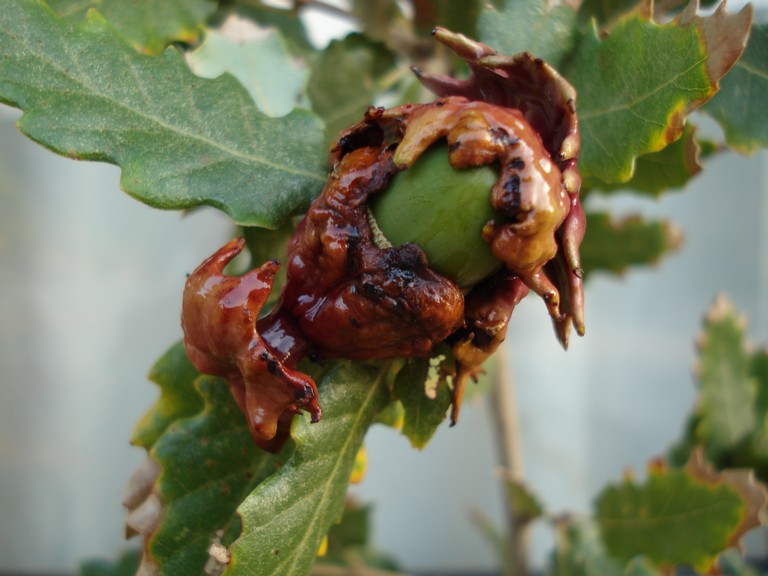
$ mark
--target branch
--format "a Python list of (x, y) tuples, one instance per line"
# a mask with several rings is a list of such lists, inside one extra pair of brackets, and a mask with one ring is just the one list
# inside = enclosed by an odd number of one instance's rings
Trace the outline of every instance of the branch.
[[(504, 477), (514, 480), (522, 478), (522, 460), (519, 439), (518, 417), (513, 378), (510, 364), (503, 348), (497, 356), (498, 370), (493, 382), (490, 397), (492, 414), (496, 431), (496, 437), (500, 463)], [(526, 522), (521, 522), (508, 499), (506, 498), (506, 512), (508, 539), (503, 551), (505, 572), (508, 576), (523, 576), (528, 573), (527, 550), (528, 531)]]

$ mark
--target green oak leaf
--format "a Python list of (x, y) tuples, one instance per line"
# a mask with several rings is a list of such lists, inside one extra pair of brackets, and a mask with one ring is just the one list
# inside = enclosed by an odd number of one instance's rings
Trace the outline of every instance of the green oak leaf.
[(154, 364), (148, 378), (159, 386), (161, 395), (158, 400), (142, 418), (136, 426), (132, 436), (132, 444), (149, 450), (173, 422), (199, 413), (203, 408), (203, 400), (194, 385), (200, 375), (188, 359), (181, 343), (176, 343)]
[(365, 112), (382, 90), (384, 77), (392, 70), (395, 63), (392, 53), (382, 44), (373, 42), (358, 34), (352, 34), (341, 40), (333, 40), (314, 62), (308, 85), (308, 91), (313, 110), (326, 122), (328, 140), (333, 141), (340, 132), (352, 124), (361, 120)]
[(636, 157), (661, 150), (682, 135), (686, 115), (713, 96), (720, 80), (738, 58), (745, 44), (751, 20), (751, 7), (747, 6), (735, 15), (727, 15), (722, 8), (709, 17), (700, 17), (692, 13), (693, 5), (672, 22), (657, 24), (636, 11), (618, 20), (606, 38), (602, 39), (596, 28), (584, 34), (561, 71), (575, 87), (578, 93), (577, 104), (582, 142), (579, 165), (584, 178), (597, 178), (606, 183), (626, 182), (633, 176)]
[(712, 116), (723, 128), (728, 145), (739, 152), (752, 153), (761, 147), (768, 147), (768, 115), (765, 110), (765, 104), (768, 100), (768, 24), (753, 25), (748, 45), (744, 53), (721, 83), (719, 92), (701, 110)]
[(142, 56), (121, 41), (98, 13), (91, 11), (81, 25), (72, 25), (57, 18), (41, 0), (9, 0), (0, 12), (0, 100), (25, 111), (18, 125), (25, 134), (54, 151), (73, 158), (111, 162), (122, 167), (121, 185), (125, 191), (153, 207), (179, 209), (208, 204), (227, 212), (238, 224), (274, 227), (291, 214), (304, 209), (325, 181), (322, 123), (308, 111), (296, 110), (283, 118), (271, 119), (258, 111), (247, 93), (235, 79), (226, 75), (210, 81), (193, 75), (178, 52), (171, 48), (158, 57)]
[(757, 425), (755, 406), (757, 391), (757, 382), (751, 372), (752, 356), (746, 347), (744, 331), (744, 320), (736, 315), (731, 304), (723, 297), (719, 297), (708, 311), (703, 331), (699, 338), (697, 376), (700, 400), (697, 410), (699, 418), (697, 436), (703, 444), (710, 459), (717, 460), (725, 452), (734, 448), (746, 438), (754, 433)]
[(696, 408), (686, 423), (682, 436), (670, 452), (670, 459), (676, 465), (681, 465), (699, 448), (718, 469), (731, 468), (751, 468), (762, 481), (768, 481), (768, 353), (764, 348), (753, 352), (745, 339), (743, 319), (737, 315), (728, 301), (722, 295), (716, 301), (708, 314), (700, 340), (697, 380), (699, 399)]
[[(240, 522), (235, 510), (255, 484), (273, 472), (280, 461), (290, 454), (290, 444), (277, 456), (259, 450), (252, 441), (244, 418), (232, 397), (226, 382), (218, 378), (200, 375), (187, 359), (182, 344), (176, 344), (153, 367), (149, 377), (160, 386), (161, 397), (135, 428), (133, 443), (148, 450), (150, 467), (145, 463), (129, 483), (130, 501), (125, 501), (130, 511), (128, 526), (145, 537), (143, 562), (153, 567), (158, 575), (200, 574), (209, 558), (208, 550), (214, 541), (229, 542), (240, 533)], [(159, 522), (142, 522), (143, 510), (157, 510)]]
[[(440, 424), (445, 420), (447, 411), (451, 404), (451, 394), (446, 383), (439, 373), (441, 360), (437, 359), (418, 359), (408, 360), (396, 376), (394, 388), (394, 394), (400, 401), (404, 409), (403, 415), (402, 432), (409, 440), (414, 448), (423, 449), (432, 437)], [(430, 389), (430, 396), (427, 395), (427, 389)]]
[(205, 78), (215, 78), (226, 72), (237, 78), (249, 93), (260, 110), (272, 118), (286, 115), (299, 104), (304, 92), (309, 73), (307, 69), (299, 64), (291, 55), (286, 44), (279, 33), (275, 31), (263, 31), (257, 38), (250, 40), (236, 40), (217, 30), (210, 30), (201, 45), (187, 55), (191, 69), (198, 75)]
[(156, 566), (160, 574), (172, 576), (179, 574), (201, 574), (209, 558), (209, 549), (212, 543), (240, 533), (240, 519), (235, 511), (256, 485), (275, 472), (289, 456), (293, 445), (288, 443), (280, 454), (274, 455), (260, 449), (253, 443), (244, 417), (234, 401), (225, 381), (217, 377), (200, 376), (194, 385), (205, 402), (204, 410), (194, 416), (177, 421), (169, 427), (153, 446), (150, 455), (160, 468), (160, 474), (155, 484), (155, 492), (163, 506), (162, 522), (146, 540), (144, 562)]
[(598, 497), (595, 504), (596, 518), (604, 545), (609, 554), (619, 560), (626, 562), (642, 555), (660, 567), (689, 566), (702, 571), (710, 571), (719, 554), (736, 543), (745, 532), (759, 524), (758, 517), (765, 505), (765, 489), (756, 483), (748, 471), (729, 471), (716, 474), (696, 453), (684, 469), (669, 469), (658, 463), (651, 464), (644, 483), (639, 484), (628, 478), (619, 484), (607, 487)]
[(519, 52), (527, 51), (544, 60), (555, 67), (559, 66), (564, 57), (571, 52), (578, 38), (576, 23), (576, 12), (572, 7), (566, 4), (548, 3), (541, 0), (507, 0), (501, 8), (495, 8), (491, 5), (486, 6), (479, 19), (478, 28), (480, 40), (492, 47), (501, 54), (515, 54)]
[(634, 175), (626, 182), (618, 184), (606, 184), (596, 179), (588, 179), (583, 182), (583, 189), (596, 189), (604, 191), (631, 190), (657, 198), (663, 193), (669, 190), (683, 188), (688, 182), (692, 178), (702, 170), (700, 159), (702, 149), (695, 137), (695, 127), (687, 124), (682, 136), (658, 152), (642, 155), (636, 159)]
[(294, 426), (295, 451), (276, 473), (263, 482), (248, 496), (239, 509), (243, 522), (243, 535), (230, 547), (231, 561), (224, 574), (230, 576), (265, 574), (272, 576), (298, 576), (309, 573), (323, 539), (332, 524), (341, 517), (348, 481), (366, 430), (390, 398), (386, 382), (390, 369), (389, 364), (377, 365), (344, 362), (336, 365), (324, 375), (319, 384), (323, 420), (311, 426), (306, 419), (299, 419)]
[(216, 9), (216, 3), (211, 0), (132, 0), (128, 3), (124, 0), (49, 0), (48, 5), (61, 16), (71, 20), (81, 19), (89, 9), (96, 8), (124, 38), (136, 48), (147, 53), (158, 54), (173, 42), (195, 43), (203, 30), (203, 25)]
[(639, 216), (631, 216), (617, 222), (607, 213), (591, 213), (587, 214), (587, 232), (580, 248), (582, 268), (585, 274), (601, 271), (619, 274), (625, 271), (630, 266), (651, 264), (657, 262), (665, 254), (678, 248), (681, 243), (681, 233), (667, 221), (648, 221)]

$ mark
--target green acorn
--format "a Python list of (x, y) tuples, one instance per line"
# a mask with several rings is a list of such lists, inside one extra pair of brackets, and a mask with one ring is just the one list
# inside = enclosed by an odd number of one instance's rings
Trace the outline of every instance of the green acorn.
[(486, 278), (502, 267), (502, 262), (494, 256), (488, 243), (483, 240), (482, 231), (486, 223), (502, 218), (491, 206), (490, 190), (498, 178), (498, 170), (492, 165), (457, 170), (449, 163), (447, 145), (437, 144), (427, 149), (411, 167), (396, 175), (388, 187), (373, 198), (370, 206), (375, 232), (380, 232), (385, 244), (397, 246), (413, 242), (423, 249), (433, 270), (455, 282), (461, 289), (469, 288)]

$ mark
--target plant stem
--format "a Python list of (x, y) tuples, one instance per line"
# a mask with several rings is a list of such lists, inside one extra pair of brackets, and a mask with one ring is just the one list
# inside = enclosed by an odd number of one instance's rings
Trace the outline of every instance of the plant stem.
[[(522, 460), (519, 440), (518, 413), (514, 389), (514, 381), (509, 360), (503, 349), (497, 355), (498, 369), (492, 385), (491, 396), (491, 411), (495, 425), (498, 454), (503, 477), (510, 480), (518, 480), (522, 478)], [(527, 524), (516, 514), (505, 489), (507, 536), (507, 544), (505, 548), (504, 569), (506, 576), (523, 576), (528, 574), (527, 549)]]

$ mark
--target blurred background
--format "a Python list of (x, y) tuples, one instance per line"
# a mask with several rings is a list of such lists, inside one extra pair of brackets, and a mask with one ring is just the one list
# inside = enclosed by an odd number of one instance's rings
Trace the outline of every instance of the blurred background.
[[(124, 548), (122, 486), (145, 455), (127, 444), (134, 424), (157, 398), (157, 388), (145, 378), (149, 368), (180, 336), (180, 298), (186, 274), (233, 233), (227, 218), (208, 208), (185, 215), (151, 210), (120, 192), (117, 167), (62, 159), (25, 138), (15, 127), (19, 112), (0, 105), (0, 571), (74, 572), (82, 558), (114, 556)], [(669, 217), (681, 229), (685, 240), (680, 250), (652, 267), (630, 270), (620, 278), (594, 275), (587, 285), (587, 336), (574, 339), (567, 353), (557, 343), (543, 303), (529, 296), (516, 311), (504, 350), (515, 394), (524, 477), (550, 511), (584, 513), (604, 483), (619, 480), (627, 468), (641, 475), (648, 459), (664, 454), (679, 437), (694, 400), (695, 341), (703, 315), (717, 294), (725, 293), (748, 320), (748, 335), (757, 343), (768, 343), (768, 153), (762, 152), (748, 159), (730, 153), (715, 155), (685, 191), (671, 192), (655, 202), (620, 195), (590, 198), (590, 202), (611, 204), (611, 211)], [(374, 427), (367, 439), (369, 465), (366, 480), (351, 490), (357, 500), (373, 504), (374, 541), (410, 570), (481, 570), (495, 567), (494, 553), (470, 518), (479, 511), (501, 527), (503, 523), (497, 452), (486, 395), (474, 395), (463, 409), (460, 423), (454, 429), (444, 425), (421, 453), (393, 429)], [(544, 564), (552, 533), (544, 524), (536, 528), (532, 544), (534, 562)]]

